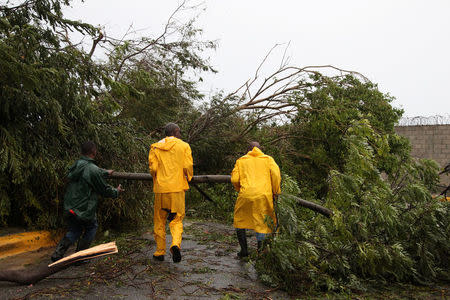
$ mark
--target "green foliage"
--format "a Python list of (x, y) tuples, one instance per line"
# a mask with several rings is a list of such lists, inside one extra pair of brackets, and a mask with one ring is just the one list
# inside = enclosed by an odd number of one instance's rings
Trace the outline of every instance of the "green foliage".
[[(340, 105), (328, 90), (325, 94), (317, 90), (313, 103), (324, 102), (313, 111), (300, 113), (302, 120), (291, 130), (302, 133), (290, 142), (301, 150), (302, 157), (308, 157), (300, 165), (291, 168), (300, 171), (300, 195), (304, 198), (321, 203), (335, 212), (330, 220), (300, 208), (288, 197), (281, 197), (279, 204), (280, 233), (272, 237), (270, 245), (257, 262), (256, 266), (262, 280), (271, 285), (281, 286), (290, 291), (363, 289), (371, 284), (394, 282), (426, 282), (449, 278), (449, 233), (450, 207), (448, 203), (431, 198), (430, 189), (438, 183), (437, 164), (428, 160), (416, 161), (409, 156), (409, 144), (393, 133), (393, 123), (388, 120), (398, 118), (396, 111), (386, 112), (378, 116), (370, 111), (375, 107), (383, 107), (381, 97), (377, 106), (359, 107), (360, 101), (351, 101), (343, 98)], [(346, 89), (354, 90), (354, 86), (335, 84), (336, 94), (348, 95)], [(378, 93), (358, 90), (362, 99)], [(390, 101), (386, 97), (385, 104)], [(292, 184), (288, 191), (292, 192)], [(315, 184), (321, 185), (319, 190)]]
[[(59, 4), (52, 1), (33, 1), (20, 8), (1, 10), (0, 47), (0, 96), (1, 100), (0, 115), (0, 126), (2, 149), (0, 153), (1, 166), (0, 171), (1, 182), (6, 183), (2, 199), (2, 221), (18, 219), (30, 224), (37, 222), (41, 225), (44, 219), (54, 223), (48, 210), (55, 207), (59, 201), (58, 190), (62, 182), (62, 171), (67, 167), (70, 156), (77, 152), (72, 146), (80, 140), (97, 135), (90, 124), (101, 121), (101, 116), (94, 114), (89, 104), (99, 70), (87, 60), (84, 54), (72, 48), (63, 48), (60, 39), (55, 32), (55, 28), (74, 29), (88, 34), (93, 29), (89, 25), (69, 22), (62, 18)], [(79, 132), (80, 136), (73, 136), (71, 132)]]
[(231, 224), (233, 219), (234, 206), (237, 195), (231, 185), (225, 184), (207, 185), (203, 184), (199, 186), (207, 195), (211, 197), (212, 201), (209, 201), (202, 196), (195, 188), (191, 187), (189, 191), (186, 194), (186, 205), (187, 215), (193, 217), (218, 221), (217, 220)]
[[(201, 58), (201, 53), (206, 49), (215, 48), (215, 43), (207, 41), (203, 43), (200, 39), (201, 30), (194, 27), (194, 19), (180, 27), (175, 27), (173, 32), (179, 36), (179, 40), (171, 40), (164, 43), (160, 41), (145, 37), (138, 41), (128, 41), (112, 50), (109, 57), (108, 68), (118, 81), (126, 88), (132, 87), (134, 94), (129, 97), (120, 97), (124, 90), (119, 88), (116, 94), (117, 98), (124, 100), (120, 102), (122, 106), (120, 113), (120, 118), (133, 118), (145, 133), (155, 137), (161, 133), (161, 129), (166, 123), (176, 120), (182, 128), (187, 128), (186, 121), (192, 121), (190, 116), (198, 117), (198, 113), (192, 104), (203, 97), (196, 88), (196, 82), (186, 76), (187, 72), (206, 71), (214, 71), (208, 64), (208, 60)], [(143, 49), (141, 44), (148, 44)]]
[[(133, 172), (144, 172), (148, 170), (147, 159), (150, 144), (159, 138), (160, 129), (166, 122), (177, 120), (186, 129), (185, 123), (199, 116), (192, 101), (201, 99), (200, 93), (195, 89), (195, 82), (187, 79), (186, 73), (193, 70), (214, 71), (201, 56), (201, 50), (215, 47), (215, 43), (198, 39), (201, 31), (194, 26), (195, 19), (180, 25), (170, 20), (166, 29), (170, 31), (170, 37), (163, 35), (157, 38), (145, 37), (138, 40), (111, 41), (109, 48), (109, 59), (106, 63), (94, 61), (91, 54), (73, 44), (63, 32), (78, 31), (88, 39), (96, 39), (101, 33), (91, 25), (66, 19), (62, 15), (61, 6), (70, 5), (70, 1), (37, 0), (24, 2), (17, 6), (0, 6), (0, 120), (0, 188), (0, 215), (2, 224), (17, 224), (35, 227), (57, 227), (61, 218), (61, 207), (67, 169), (79, 154), (79, 145), (90, 138), (99, 145), (98, 165), (105, 168)], [(102, 227), (118, 227), (142, 225), (151, 221), (152, 200), (151, 187), (147, 183), (122, 183), (127, 191), (119, 200), (105, 199), (99, 202), (99, 220)]]
[[(0, 214), (2, 224), (23, 224), (33, 227), (57, 227), (61, 219), (61, 207), (67, 168), (79, 154), (78, 146), (89, 138), (99, 145), (98, 165), (102, 167), (131, 172), (146, 172), (149, 145), (160, 138), (162, 125), (173, 120), (181, 126), (184, 138), (192, 146), (196, 174), (230, 173), (236, 159), (246, 152), (245, 142), (251, 139), (260, 141), (265, 152), (275, 158), (283, 172), (283, 195), (279, 198), (278, 213), (281, 231), (270, 238), (270, 244), (256, 262), (257, 271), (264, 282), (290, 291), (363, 289), (372, 284), (395, 282), (426, 282), (449, 278), (449, 203), (430, 198), (438, 180), (436, 163), (428, 160), (415, 160), (410, 157), (410, 146), (407, 140), (395, 134), (394, 126), (403, 112), (390, 106), (393, 98), (380, 92), (375, 84), (361, 81), (353, 76), (326, 77), (316, 72), (304, 71), (311, 76), (286, 77), (299, 85), (287, 85), (285, 92), (271, 98), (261, 94), (245, 105), (246, 96), (216, 94), (206, 101), (197, 89), (195, 76), (204, 71), (214, 71), (201, 52), (217, 47), (213, 41), (202, 41), (193, 20), (179, 26), (170, 18), (166, 29), (172, 34), (124, 41), (109, 40), (108, 62), (94, 62), (91, 54), (74, 45), (60, 32), (77, 31), (95, 40), (101, 33), (91, 25), (64, 19), (60, 6), (69, 5), (69, 0), (33, 0), (14, 7), (0, 6)], [(151, 222), (152, 208), (151, 184), (139, 182), (122, 182), (126, 192), (119, 200), (103, 199), (99, 205), (99, 223), (103, 228), (132, 229)], [(203, 189), (213, 198), (214, 203), (206, 201), (193, 187), (187, 194), (187, 215), (231, 223), (236, 193), (230, 185), (203, 185)], [(335, 214), (329, 219), (298, 206), (289, 193), (331, 208)], [(273, 77), (265, 81), (270, 87), (278, 81)], [(284, 115), (279, 121), (269, 118), (279, 114)], [(283, 114), (283, 108), (290, 107), (293, 112)]]
[[(27, 1), (14, 8), (0, 7), (0, 141), (1, 145), (0, 156), (0, 214), (2, 223), (26, 225), (33, 227), (56, 227), (60, 219), (65, 177), (68, 166), (79, 156), (79, 145), (90, 138), (99, 144), (98, 165), (108, 168), (142, 170), (146, 164), (140, 158), (146, 156), (147, 147), (133, 141), (141, 138), (147, 146), (150, 140), (135, 134), (135, 125), (128, 120), (117, 120), (117, 111), (121, 106), (112, 97), (117, 85), (108, 76), (102, 65), (96, 63), (83, 51), (75, 47), (58, 32), (76, 30), (91, 37), (98, 32), (91, 25), (64, 19), (61, 12), (61, 5), (67, 5), (70, 1)], [(139, 189), (122, 205), (109, 206), (105, 218), (145, 220), (147, 213), (139, 215), (135, 212), (148, 206), (146, 189)]]
[(245, 154), (247, 147), (245, 139), (236, 139), (236, 135), (245, 125), (245, 119), (239, 116), (232, 103), (223, 100), (223, 94), (218, 94), (213, 97), (208, 104), (200, 108), (201, 115), (191, 122), (188, 128), (187, 137), (191, 144), (194, 155), (196, 171), (201, 174), (209, 173), (210, 174), (230, 173), (237, 158)]

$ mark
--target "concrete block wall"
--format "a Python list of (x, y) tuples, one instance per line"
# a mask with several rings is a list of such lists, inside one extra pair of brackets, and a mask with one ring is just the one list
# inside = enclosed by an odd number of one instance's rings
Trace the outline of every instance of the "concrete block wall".
[[(414, 157), (421, 158), (434, 159), (443, 169), (450, 161), (450, 124), (445, 125), (428, 125), (406, 126), (399, 126), (395, 127), (396, 133), (409, 139), (411, 143), (411, 155)], [(445, 184), (450, 184), (450, 175), (441, 176), (441, 182)]]

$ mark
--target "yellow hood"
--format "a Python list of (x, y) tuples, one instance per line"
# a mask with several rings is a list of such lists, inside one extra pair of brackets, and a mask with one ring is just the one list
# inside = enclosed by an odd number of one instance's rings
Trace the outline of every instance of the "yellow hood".
[(167, 137), (156, 143), (152, 144), (149, 154), (149, 166), (150, 172), (153, 178), (153, 187), (154, 193), (168, 193), (184, 191), (189, 189), (188, 181), (190, 181), (193, 175), (193, 161), (190, 146), (182, 140), (172, 136), (171, 137)]
[(168, 137), (167, 137), (151, 145), (152, 148), (156, 148), (158, 149), (167, 151), (171, 149), (180, 141), (179, 139), (172, 136)]
[(239, 193), (235, 206), (233, 223), (235, 228), (252, 229), (260, 233), (270, 233), (272, 230), (265, 222), (266, 215), (275, 220), (273, 205), (273, 194), (280, 194), (281, 173), (278, 166), (272, 157), (263, 153), (259, 148), (255, 147), (245, 155), (237, 160), (231, 175), (231, 181), (234, 187)]
[(246, 154), (254, 157), (257, 157), (268, 156), (264, 154), (259, 148), (255, 147)]

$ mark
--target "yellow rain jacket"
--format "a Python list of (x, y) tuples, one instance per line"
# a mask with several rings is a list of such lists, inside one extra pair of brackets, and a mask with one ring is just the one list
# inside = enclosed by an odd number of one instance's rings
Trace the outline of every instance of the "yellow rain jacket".
[(269, 233), (273, 230), (264, 222), (266, 216), (271, 217), (275, 225), (275, 218), (273, 206), (273, 194), (281, 194), (280, 185), (281, 177), (279, 168), (272, 157), (265, 155), (259, 148), (255, 147), (251, 151), (237, 160), (231, 175), (231, 181), (234, 187), (239, 193), (235, 206), (234, 213), (234, 227), (242, 229), (252, 229), (259, 233)]
[(155, 194), (154, 209), (154, 235), (157, 246), (154, 255), (158, 256), (166, 254), (166, 221), (169, 213), (175, 213), (175, 217), (170, 221), (169, 226), (172, 237), (172, 242), (171, 247), (176, 246), (181, 247), (183, 227), (182, 221), (185, 215), (185, 190), (189, 189), (188, 181), (192, 180), (193, 172), (193, 161), (190, 146), (186, 143), (179, 139), (171, 136), (151, 145), (149, 156), (149, 164), (150, 172), (153, 178), (153, 190)]
[(149, 164), (150, 172), (153, 178), (153, 189), (154, 193), (168, 193), (184, 191), (189, 189), (188, 181), (192, 180), (193, 172), (193, 161), (191, 151), (189, 144), (172, 136), (163, 139), (158, 142), (151, 145), (151, 149), (149, 153)]

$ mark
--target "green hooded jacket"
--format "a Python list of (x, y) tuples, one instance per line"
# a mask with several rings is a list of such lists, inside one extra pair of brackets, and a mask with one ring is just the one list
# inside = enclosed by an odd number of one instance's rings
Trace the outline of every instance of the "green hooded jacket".
[(83, 156), (70, 167), (68, 175), (69, 182), (67, 188), (64, 198), (64, 212), (70, 214), (74, 214), (83, 221), (90, 221), (96, 219), (96, 212), (98, 200), (98, 194), (104, 197), (117, 198), (118, 196), (118, 190), (107, 184), (105, 179), (108, 175), (107, 171), (96, 166), (94, 159)]

